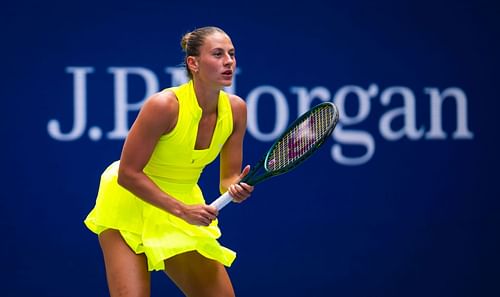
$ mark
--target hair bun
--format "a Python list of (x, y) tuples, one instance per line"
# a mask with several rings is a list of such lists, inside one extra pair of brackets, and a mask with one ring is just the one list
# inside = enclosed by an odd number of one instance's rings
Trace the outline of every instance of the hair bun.
[(186, 51), (187, 53), (187, 46), (192, 33), (190, 32), (187, 33), (182, 37), (181, 42), (181, 47), (185, 53)]

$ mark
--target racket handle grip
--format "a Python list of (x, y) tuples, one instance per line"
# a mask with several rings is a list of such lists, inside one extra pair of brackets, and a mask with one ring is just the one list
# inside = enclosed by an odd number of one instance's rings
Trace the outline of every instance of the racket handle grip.
[(233, 200), (233, 198), (230, 194), (229, 192), (226, 192), (220, 196), (214, 201), (209, 205), (212, 206), (216, 208), (219, 211)]

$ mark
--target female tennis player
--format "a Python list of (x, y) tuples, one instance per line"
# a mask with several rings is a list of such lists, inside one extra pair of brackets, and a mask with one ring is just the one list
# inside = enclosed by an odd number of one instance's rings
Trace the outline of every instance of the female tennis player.
[(161, 91), (146, 100), (133, 125), (125, 142), (120, 160), (113, 163), (103, 172), (95, 206), (85, 220), (86, 227), (98, 235), (104, 258), (108, 285), (111, 296), (150, 296), (150, 271), (163, 270), (186, 296), (234, 296), (234, 290), (224, 265), (229, 267), (235, 258), (235, 253), (219, 244), (217, 240), (221, 235), (216, 219), (218, 212), (216, 208), (205, 204), (205, 200), (197, 183), (203, 168), (220, 154), (220, 192), (228, 191), (237, 203), (250, 196), (254, 186), (238, 182), (250, 171), (248, 165), (242, 170), (242, 147), (246, 126), (246, 104), (240, 97), (225, 93), (222, 89), (231, 84), (236, 65), (235, 52), (231, 39), (224, 31), (216, 27), (202, 27), (183, 36), (181, 43), (185, 56), (185, 64), (190, 79), (188, 83)]

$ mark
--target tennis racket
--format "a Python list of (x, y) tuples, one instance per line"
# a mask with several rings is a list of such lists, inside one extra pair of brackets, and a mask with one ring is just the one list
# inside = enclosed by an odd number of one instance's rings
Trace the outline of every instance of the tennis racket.
[[(250, 171), (240, 182), (243, 182), (253, 186), (272, 177), (288, 172), (304, 161), (314, 153), (324, 143), (326, 139), (333, 131), (339, 119), (339, 115), (337, 107), (332, 102), (326, 102), (317, 105), (295, 120), (285, 132), (276, 140), (267, 153)], [(210, 204), (220, 210), (234, 199), (227, 191)]]

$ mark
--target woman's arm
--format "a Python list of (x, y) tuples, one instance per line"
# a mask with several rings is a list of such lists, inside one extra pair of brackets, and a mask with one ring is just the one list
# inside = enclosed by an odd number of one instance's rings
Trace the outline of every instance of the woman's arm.
[(221, 150), (220, 161), (220, 192), (223, 193), (229, 190), (229, 192), (236, 202), (240, 202), (249, 197), (254, 187), (244, 183), (239, 184), (238, 182), (247, 174), (250, 169), (248, 165), (241, 172), (243, 149), (243, 141), (246, 130), (247, 111), (245, 102), (239, 97), (234, 95), (230, 95), (230, 99), (233, 116), (233, 131)]
[(132, 126), (124, 145), (120, 161), (120, 165), (118, 175), (118, 183), (145, 201), (183, 219), (189, 223), (197, 225), (208, 225), (217, 217), (217, 212), (214, 208), (204, 205), (196, 205), (192, 206), (182, 203), (161, 190), (143, 171), (159, 139), (162, 135), (171, 131), (175, 126), (177, 122), (178, 112), (178, 102), (175, 96), (172, 92), (160, 92), (147, 99)]

